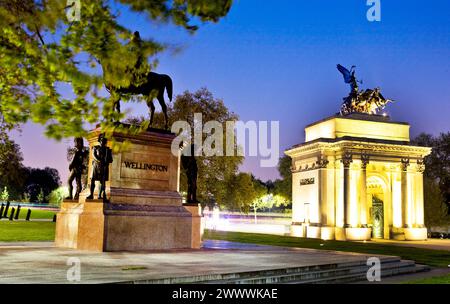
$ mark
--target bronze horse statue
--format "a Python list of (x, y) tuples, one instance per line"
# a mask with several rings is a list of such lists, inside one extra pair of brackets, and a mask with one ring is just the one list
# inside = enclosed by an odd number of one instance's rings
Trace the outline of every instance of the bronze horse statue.
[[(150, 110), (150, 122), (149, 129), (152, 125), (154, 116), (155, 108), (153, 101), (155, 95), (160, 104), (165, 118), (165, 129), (168, 129), (168, 122), (167, 107), (164, 98), (164, 93), (166, 90), (170, 101), (172, 101), (173, 87), (172, 79), (167, 75), (150, 72), (145, 75), (139, 85), (132, 84), (127, 87), (116, 87), (105, 81), (105, 86), (111, 95), (111, 97), (113, 104), (113, 108), (120, 113), (120, 104), (121, 94), (142, 95), (146, 98), (146, 102)], [(104, 66), (103, 71), (105, 72)]]

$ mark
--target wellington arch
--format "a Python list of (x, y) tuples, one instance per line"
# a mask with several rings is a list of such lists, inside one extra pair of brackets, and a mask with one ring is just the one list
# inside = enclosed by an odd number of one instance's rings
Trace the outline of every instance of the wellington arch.
[(291, 232), (294, 236), (332, 240), (368, 240), (374, 238), (405, 240), (423, 240), (427, 238), (427, 230), (424, 224), (424, 206), (423, 187), (424, 157), (431, 153), (431, 148), (410, 145), (410, 127), (408, 123), (391, 121), (388, 116), (362, 113), (352, 113), (345, 115), (338, 114), (309, 125), (305, 129), (305, 142), (295, 146), (285, 152), (292, 160), (292, 192), (293, 210)]

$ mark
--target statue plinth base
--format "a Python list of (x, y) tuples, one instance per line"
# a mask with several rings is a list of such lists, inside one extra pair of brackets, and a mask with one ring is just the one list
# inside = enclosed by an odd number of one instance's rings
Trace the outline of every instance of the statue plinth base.
[[(174, 135), (152, 131), (137, 135), (114, 134), (114, 138), (120, 145), (127, 139), (129, 146), (125, 151), (113, 154), (113, 161), (109, 173), (109, 180), (106, 184), (107, 201), (85, 199), (89, 195), (88, 190), (81, 193), (79, 201), (65, 200), (57, 217), (55, 246), (95, 251), (132, 251), (178, 249), (201, 248), (201, 214), (199, 205), (183, 207), (181, 197), (178, 191), (179, 184), (179, 157), (171, 154), (171, 145)], [(101, 130), (97, 129), (90, 133), (89, 140), (91, 151)], [(90, 155), (89, 168), (89, 177), (92, 172), (92, 155)], [(98, 194), (96, 190), (94, 197)]]

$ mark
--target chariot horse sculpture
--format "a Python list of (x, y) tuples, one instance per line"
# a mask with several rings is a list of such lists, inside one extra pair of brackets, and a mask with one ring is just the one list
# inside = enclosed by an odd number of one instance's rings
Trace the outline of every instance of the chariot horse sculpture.
[(344, 78), (345, 83), (350, 84), (351, 90), (347, 97), (343, 98), (344, 102), (342, 104), (340, 114), (345, 115), (350, 114), (356, 112), (361, 113), (372, 114), (376, 114), (385, 108), (386, 104), (395, 100), (385, 99), (381, 92), (380, 88), (361, 90), (359, 90), (358, 84), (363, 82), (357, 80), (355, 74), (355, 66), (352, 66), (350, 70), (346, 69), (346, 68), (339, 64), (338, 63), (337, 68)]

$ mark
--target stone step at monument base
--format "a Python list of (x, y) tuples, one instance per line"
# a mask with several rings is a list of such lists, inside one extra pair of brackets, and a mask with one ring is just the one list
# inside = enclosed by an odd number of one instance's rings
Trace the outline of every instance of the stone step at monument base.
[[(142, 280), (134, 281), (131, 283), (158, 284), (187, 284), (191, 283), (220, 284), (271, 284), (284, 283), (307, 284), (344, 283), (363, 281), (367, 280), (367, 272), (370, 267), (366, 265), (365, 261), (356, 261), (358, 262), (339, 263), (279, 269), (269, 269), (257, 271), (204, 275), (185, 277), (169, 278), (153, 280)], [(381, 280), (386, 277), (397, 275), (413, 273), (429, 270), (428, 266), (416, 265), (414, 261), (402, 260), (398, 257), (381, 257)]]
[[(367, 280), (367, 272), (369, 267), (365, 265), (356, 264), (354, 265), (337, 265), (336, 269), (331, 268), (323, 270), (322, 269), (315, 271), (301, 271), (293, 273), (289, 273), (278, 275), (272, 275), (245, 279), (229, 280), (209, 283), (213, 283), (246, 284), (269, 284), (286, 283), (309, 284), (340, 283), (363, 281)], [(381, 267), (381, 278), (396, 275), (412, 273), (428, 269), (420, 266), (416, 266), (414, 261), (404, 261), (397, 259), (399, 260), (382, 262)]]
[[(363, 282), (367, 281), (367, 267), (365, 268), (347, 270), (340, 273), (346, 273), (348, 274), (339, 275), (338, 276), (339, 272), (333, 273), (323, 273), (322, 276), (319, 276), (310, 280), (292, 281), (287, 283), (294, 284), (331, 284), (336, 283), (338, 284), (356, 282)], [(384, 278), (398, 275), (418, 273), (417, 272), (429, 271), (429, 267), (422, 265), (417, 265), (412, 261), (406, 261), (402, 260), (402, 261), (394, 263), (390, 263), (386, 265), (382, 265), (381, 278), (381, 283)]]
[[(361, 272), (363, 273), (354, 274), (332, 277), (310, 280), (312, 281), (290, 282), (288, 283), (292, 284), (338, 284), (358, 282), (367, 282), (366, 272)], [(407, 266), (409, 265), (402, 265), (398, 268), (394, 267), (391, 269), (382, 270), (381, 277), (381, 283), (383, 282), (383, 278), (394, 276), (398, 275), (411, 274), (419, 272), (429, 271), (431, 269), (427, 266), (421, 265)]]

